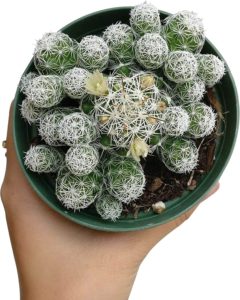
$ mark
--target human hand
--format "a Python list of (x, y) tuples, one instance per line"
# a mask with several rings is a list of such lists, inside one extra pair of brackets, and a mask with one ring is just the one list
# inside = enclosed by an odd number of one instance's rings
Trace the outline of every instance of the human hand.
[[(10, 113), (6, 146), (7, 150), (7, 167), (1, 193), (18, 272), (22, 300), (49, 300), (75, 300), (79, 299), (90, 300), (105, 300), (112, 299), (117, 300), (128, 299), (134, 280), (141, 262), (148, 253), (161, 239), (188, 219), (196, 208), (191, 209), (174, 220), (158, 227), (141, 231), (121, 233), (102, 232), (83, 227), (68, 220), (49, 208), (36, 194), (29, 185), (18, 163), (14, 147), (12, 133), (12, 108)], [(212, 194), (219, 188), (217, 184), (208, 196)]]

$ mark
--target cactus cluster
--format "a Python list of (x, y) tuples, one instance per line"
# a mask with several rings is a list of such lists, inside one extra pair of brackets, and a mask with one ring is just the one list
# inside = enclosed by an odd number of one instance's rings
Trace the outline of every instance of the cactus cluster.
[(30, 147), (25, 156), (25, 166), (32, 171), (40, 173), (56, 172), (56, 197), (68, 209), (78, 211), (94, 205), (98, 214), (105, 220), (114, 221), (120, 217), (124, 206), (134, 201), (144, 193), (146, 179), (141, 163), (149, 155), (156, 155), (170, 171), (181, 174), (191, 172), (197, 166), (199, 153), (195, 140), (211, 134), (215, 128), (216, 114), (213, 109), (202, 101), (207, 87), (213, 87), (223, 76), (225, 71), (224, 62), (212, 54), (200, 54), (205, 40), (204, 29), (201, 19), (193, 12), (183, 11), (168, 17), (161, 23), (159, 10), (151, 4), (145, 2), (131, 9), (129, 26), (120, 22), (112, 24), (103, 30), (102, 34), (84, 36), (79, 42), (60, 32), (45, 34), (37, 43), (34, 53), (34, 63), (37, 70), (21, 77), (20, 89), (25, 96), (20, 108), (22, 117), (32, 126), (36, 126), (42, 144)]

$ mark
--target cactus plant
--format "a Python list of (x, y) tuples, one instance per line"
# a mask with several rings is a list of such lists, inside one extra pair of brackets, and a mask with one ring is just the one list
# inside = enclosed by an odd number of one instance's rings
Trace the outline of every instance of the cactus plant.
[(80, 145), (75, 146), (69, 148), (66, 154), (65, 160), (67, 168), (69, 169), (71, 173), (78, 176), (87, 175), (93, 171), (95, 169), (99, 162), (99, 156), (98, 152), (93, 146), (80, 144)]
[(223, 77), (225, 70), (224, 62), (220, 60), (217, 56), (210, 54), (201, 54), (197, 56), (198, 66), (198, 75), (204, 82), (208, 87), (212, 87)]
[(73, 112), (74, 111), (70, 108), (64, 107), (57, 107), (45, 112), (41, 117), (40, 115), (39, 128), (39, 133), (41, 137), (48, 145), (55, 146), (61, 146), (64, 144), (60, 141), (59, 132), (59, 125), (64, 116)]
[(130, 23), (133, 30), (136, 36), (141, 36), (145, 34), (146, 33), (156, 33), (160, 34), (161, 29), (161, 25), (160, 16), (157, 8), (151, 4), (145, 2), (141, 4), (136, 6), (131, 10), (130, 15)]
[(22, 102), (20, 110), (21, 112), (22, 117), (30, 124), (38, 122), (43, 114), (44, 114), (46, 110), (43, 108), (35, 107), (32, 102), (27, 99), (29, 98), (25, 98)]
[(182, 83), (193, 80), (197, 74), (198, 68), (197, 60), (193, 54), (189, 52), (185, 51), (174, 51), (169, 53), (169, 55), (167, 60), (164, 66), (164, 70), (165, 74), (168, 78), (170, 80), (176, 83)]
[(168, 47), (166, 42), (159, 34), (155, 33), (147, 33), (138, 40), (136, 44), (135, 51), (136, 58), (140, 65), (141, 65), (145, 68), (151, 70), (157, 69), (161, 67), (167, 58), (168, 54)]
[(89, 71), (100, 70), (100, 71), (104, 70), (107, 66), (109, 58), (109, 49), (105, 41), (100, 37), (94, 35), (90, 35), (85, 37), (84, 37), (79, 44), (79, 51), (80, 65), (81, 67), (86, 69)]
[[(196, 147), (213, 136), (205, 138), (214, 131), (217, 116), (210, 104), (204, 104), (206, 88), (212, 87), (223, 77), (225, 69), (224, 62), (214, 55), (200, 53), (205, 40), (203, 24), (200, 18), (193, 12), (183, 11), (167, 17), (161, 26), (160, 15), (156, 7), (145, 2), (130, 10), (130, 26), (119, 22), (106, 27), (99, 35), (87, 35), (77, 42), (61, 32), (45, 34), (37, 43), (34, 55), (34, 62), (36, 69), (22, 77), (19, 87), (21, 92), (26, 95), (20, 107), (22, 117), (38, 131), (40, 137), (47, 145), (32, 146), (26, 153), (25, 164), (30, 171), (41, 173), (58, 172), (56, 180), (56, 196), (65, 208), (76, 211), (84, 209), (93, 204), (90, 210), (94, 207), (103, 220), (116, 221), (124, 210), (130, 209), (149, 198), (149, 206), (159, 214), (166, 206), (160, 201), (160, 208), (150, 203), (159, 193), (150, 191), (156, 171), (159, 176), (175, 178), (169, 171), (180, 174), (191, 172), (197, 166), (199, 154), (202, 166), (202, 154), (206, 146)], [(163, 164), (156, 162), (156, 168), (150, 169), (155, 160), (160, 159)], [(193, 174), (198, 172), (192, 172), (190, 179), (195, 179)]]
[(189, 126), (189, 117), (187, 111), (181, 107), (177, 106), (173, 106), (165, 109), (163, 115), (162, 114), (163, 129), (166, 134), (172, 136), (178, 136), (182, 135), (188, 130)]
[(80, 100), (81, 99), (87, 94), (85, 86), (86, 84), (86, 80), (89, 76), (89, 72), (84, 69), (75, 67), (67, 72), (64, 76), (63, 79), (63, 85), (65, 93), (71, 98)]
[(178, 137), (165, 137), (161, 142), (161, 144), (159, 148), (162, 160), (168, 169), (174, 172), (179, 173), (186, 173), (191, 171), (197, 166), (198, 160), (198, 149), (193, 141)]
[(79, 112), (75, 112), (64, 116), (60, 122), (58, 128), (58, 134), (60, 141), (69, 146), (74, 146), (80, 144), (89, 143), (95, 140), (96, 138), (96, 129), (93, 124), (91, 120), (88, 116), (83, 113)]
[(103, 218), (101, 219), (107, 220), (116, 221), (121, 215), (123, 208), (122, 202), (121, 202), (109, 194), (105, 193), (96, 201), (95, 205), (97, 213)]
[(134, 36), (131, 27), (126, 24), (117, 23), (117, 24), (110, 25), (104, 32), (103, 34), (103, 38), (107, 44), (109, 48), (110, 52), (110, 58), (118, 62), (124, 63), (128, 63), (132, 61), (134, 58)]
[(143, 193), (145, 185), (145, 177), (142, 169), (140, 164), (130, 158), (112, 157), (106, 164), (105, 168), (105, 172), (107, 183), (106, 188), (110, 194), (120, 201), (124, 203), (129, 203), (133, 201), (139, 197)]
[(170, 51), (189, 51), (195, 53), (199, 53), (204, 45), (205, 40), (204, 29), (202, 21), (197, 15), (196, 13), (189, 11), (182, 11), (175, 14), (171, 15), (164, 20), (164, 25), (162, 28), (162, 33), (165, 40), (167, 41)]
[(205, 91), (205, 85), (203, 81), (199, 78), (197, 77), (196, 76), (194, 80), (183, 83), (180, 83), (176, 84), (175, 91), (175, 93), (177, 97), (180, 101), (180, 104), (187, 104), (193, 102), (198, 102), (203, 98)]
[(212, 132), (215, 127), (216, 119), (216, 115), (211, 107), (203, 103), (191, 103), (191, 104), (185, 107), (189, 115), (189, 126), (188, 131), (191, 135), (192, 137), (196, 138), (200, 138), (208, 135)]
[(63, 33), (59, 32), (49, 33), (44, 34), (42, 38), (38, 41), (34, 53), (34, 63), (36, 67), (40, 74), (55, 74), (59, 75), (63, 74), (68, 70), (78, 65), (79, 59), (78, 47), (78, 43), (67, 35)]
[(48, 173), (57, 172), (62, 165), (63, 165), (64, 159), (63, 153), (53, 147), (46, 145), (38, 145), (36, 146), (31, 146), (29, 150), (26, 153), (24, 160), (24, 162), (27, 168), (34, 172), (43, 173)]
[(84, 209), (90, 205), (97, 199), (99, 198), (102, 192), (102, 186), (103, 184), (102, 179), (102, 175), (97, 169), (91, 173), (87, 175), (81, 176), (77, 176), (69, 172), (64, 171), (60, 170), (58, 177), (56, 181), (56, 194), (58, 199), (67, 209), (71, 209), (75, 211), (79, 211), (82, 209)]
[(29, 100), (30, 101), (32, 102), (35, 107), (44, 108), (49, 108), (56, 105), (61, 102), (64, 96), (63, 83), (61, 77), (54, 75), (40, 75), (40, 76), (33, 78), (29, 83), (24, 90), (24, 92)]

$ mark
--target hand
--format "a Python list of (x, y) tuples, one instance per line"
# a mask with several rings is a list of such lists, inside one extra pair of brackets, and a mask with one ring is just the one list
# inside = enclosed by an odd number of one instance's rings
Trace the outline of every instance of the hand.
[[(141, 262), (155, 244), (190, 217), (196, 206), (176, 219), (166, 224), (150, 229), (134, 232), (120, 233), (100, 232), (80, 226), (66, 219), (48, 207), (35, 193), (29, 185), (18, 163), (14, 147), (12, 133), (12, 108), (10, 112), (7, 139), (7, 167), (1, 193), (17, 268), (19, 277), (21, 300), (39, 300), (75, 300), (79, 299), (90, 300), (106, 300), (110, 299), (119, 300), (128, 299), (134, 280)], [(218, 184), (208, 196), (212, 194), (219, 188)]]

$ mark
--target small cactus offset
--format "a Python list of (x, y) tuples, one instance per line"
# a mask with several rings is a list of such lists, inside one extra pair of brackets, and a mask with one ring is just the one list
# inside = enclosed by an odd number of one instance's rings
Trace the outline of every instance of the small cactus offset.
[(186, 111), (188, 112), (189, 118), (189, 126), (188, 131), (191, 135), (192, 137), (196, 138), (200, 138), (209, 135), (214, 130), (215, 126), (216, 119), (216, 115), (213, 111), (212, 108), (203, 103), (192, 103), (186, 107)]
[[(65, 208), (75, 212), (88, 208), (90, 213), (95, 209), (96, 215), (108, 222), (117, 220), (122, 217), (122, 213), (144, 201), (144, 207), (150, 208), (159, 213), (169, 207), (162, 202), (158, 205), (152, 205), (152, 196), (159, 196), (158, 192), (150, 191), (152, 180), (157, 176), (165, 178), (163, 174), (170, 174), (170, 178), (181, 178), (201, 173), (206, 142), (216, 137), (218, 109), (212, 101), (208, 101), (209, 93), (208, 89), (219, 83), (225, 72), (225, 63), (219, 58), (211, 54), (200, 54), (205, 41), (203, 22), (195, 12), (182, 11), (172, 15), (161, 21), (158, 9), (150, 3), (145, 2), (131, 9), (129, 22), (130, 26), (119, 21), (106, 27), (98, 35), (86, 35), (78, 41), (61, 32), (45, 34), (37, 43), (34, 54), (35, 69), (21, 78), (19, 88), (23, 95), (20, 110), (22, 116), (38, 135), (36, 141), (40, 140), (44, 144), (29, 147), (24, 160), (26, 168), (33, 172), (42, 173), (56, 173), (55, 196)], [(152, 174), (148, 166), (155, 163)], [(146, 203), (146, 197), (149, 197), (149, 207)]]
[(83, 143), (89, 143), (95, 140), (96, 138), (97, 133), (95, 128), (91, 121), (91, 119), (86, 115), (82, 113), (78, 112), (73, 112), (75, 113), (68, 114), (63, 117), (59, 124), (58, 129), (59, 140), (63, 143), (69, 146), (74, 146)]
[(63, 83), (61, 77), (54, 75), (40, 75), (40, 76), (33, 78), (29, 83), (24, 90), (24, 92), (29, 100), (30, 101), (32, 102), (34, 106), (42, 108), (49, 108), (56, 105), (60, 103), (64, 97)]
[(160, 16), (157, 8), (151, 4), (145, 2), (141, 4), (136, 6), (131, 10), (130, 15), (130, 23), (133, 30), (136, 36), (141, 36), (147, 33), (156, 33), (160, 34), (161, 29), (161, 25)]
[(43, 108), (41, 108), (34, 106), (32, 102), (27, 99), (29, 98), (25, 98), (22, 102), (20, 110), (21, 112), (22, 117), (30, 124), (38, 122), (43, 114), (44, 114), (46, 110)]
[(60, 32), (54, 33), (46, 33), (37, 43), (34, 53), (34, 61), (36, 68), (40, 74), (64, 74), (68, 70), (78, 65), (79, 61), (78, 44), (75, 40), (71, 39), (68, 35)]
[(175, 88), (175, 93), (178, 98), (179, 99), (181, 104), (186, 104), (194, 102), (199, 102), (203, 98), (205, 91), (205, 85), (203, 81), (200, 78), (196, 77), (191, 81), (190, 81), (183, 83), (178, 83)]
[(102, 180), (102, 174), (97, 170), (87, 175), (81, 176), (77, 176), (65, 170), (59, 170), (58, 177), (56, 181), (56, 194), (59, 200), (67, 209), (71, 209), (75, 211), (80, 211), (78, 210), (84, 209), (93, 203), (97, 199), (101, 196), (103, 183)]
[(224, 62), (214, 55), (210, 54), (201, 54), (197, 56), (198, 64), (198, 75), (208, 87), (212, 87), (223, 77), (225, 70)]
[(195, 57), (192, 53), (185, 51), (174, 51), (169, 53), (169, 55), (167, 60), (164, 66), (165, 75), (169, 78), (168, 79), (176, 83), (182, 83), (190, 81), (194, 79), (197, 73), (198, 69), (197, 59)]
[(65, 160), (67, 168), (69, 169), (72, 174), (79, 176), (86, 175), (90, 173), (95, 169), (99, 162), (99, 156), (98, 151), (93, 147), (94, 146), (81, 144), (74, 147), (70, 147), (67, 152)]
[(140, 65), (147, 69), (152, 70), (160, 68), (167, 59), (168, 53), (168, 47), (166, 42), (159, 34), (153, 33), (147, 33), (138, 40), (136, 44), (135, 51), (136, 58)]
[(109, 58), (109, 49), (107, 45), (104, 40), (100, 37), (94, 35), (91, 35), (84, 37), (81, 41), (79, 45), (79, 52), (80, 66), (90, 71), (99, 70), (104, 70), (107, 66)]
[(103, 34), (103, 38), (104, 40), (107, 44), (109, 48), (110, 52), (110, 58), (120, 63), (128, 63), (134, 60), (134, 36), (131, 27), (126, 24), (117, 23), (117, 24), (110, 25), (104, 32)]
[(193, 141), (178, 137), (167, 137), (161, 141), (160, 149), (161, 159), (168, 169), (174, 172), (179, 173), (186, 173), (191, 171), (197, 166), (198, 158), (198, 149)]
[(145, 177), (141, 165), (136, 162), (130, 158), (124, 158), (124, 159), (117, 157), (112, 157), (106, 164), (105, 169), (105, 173), (107, 181), (106, 188), (110, 194), (120, 201), (124, 203), (129, 203), (137, 198), (143, 193), (145, 185)]
[(164, 24), (162, 32), (163, 36), (166, 40), (168, 44), (170, 51), (189, 51), (195, 53), (199, 53), (204, 45), (205, 40), (204, 29), (202, 21), (197, 15), (196, 13), (189, 11), (183, 11), (172, 15), (168, 17), (164, 20)]
[(105, 193), (97, 200), (95, 204), (96, 210), (98, 213), (102, 218), (102, 219), (107, 220), (116, 221), (121, 215), (123, 208), (122, 202), (118, 200), (109, 194)]
[(59, 151), (53, 147), (45, 145), (38, 145), (36, 146), (31, 146), (29, 150), (26, 153), (24, 162), (27, 168), (34, 172), (41, 173), (52, 173), (57, 172), (62, 165), (63, 165), (64, 159), (63, 153)]
[(75, 67), (67, 72), (64, 76), (63, 79), (63, 85), (65, 93), (71, 98), (80, 100), (81, 99), (82, 99), (87, 95), (85, 85), (86, 87), (86, 80), (89, 76), (89, 72), (84, 69)]

